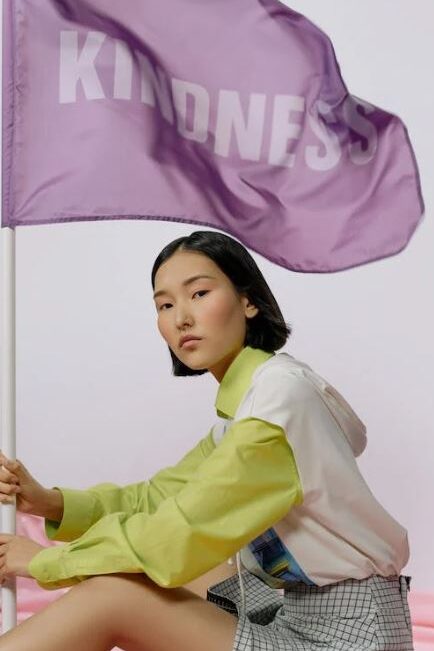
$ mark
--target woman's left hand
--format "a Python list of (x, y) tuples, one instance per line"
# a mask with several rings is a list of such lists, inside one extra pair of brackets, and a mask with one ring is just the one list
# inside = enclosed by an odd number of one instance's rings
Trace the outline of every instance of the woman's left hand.
[(41, 551), (45, 547), (26, 537), (17, 535), (5, 534), (0, 534), (0, 584), (2, 584), (5, 580), (11, 576), (31, 577), (27, 569), (28, 565), (34, 556)]

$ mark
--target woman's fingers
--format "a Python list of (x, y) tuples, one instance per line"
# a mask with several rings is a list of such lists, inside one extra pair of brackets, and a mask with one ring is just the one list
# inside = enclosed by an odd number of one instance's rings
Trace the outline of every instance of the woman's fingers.
[(9, 484), (0, 482), (0, 503), (13, 503), (16, 496), (21, 492), (21, 488), (14, 484)]
[(12, 460), (8, 458), (0, 451), (0, 465), (4, 466), (8, 470), (13, 472), (20, 469), (20, 462), (18, 459)]
[(0, 451), (0, 465), (5, 464), (7, 465), (10, 461), (3, 453), (4, 452)]
[(10, 481), (16, 483), (20, 480), (19, 479), (18, 476), (8, 470), (4, 468), (0, 468), (0, 481)]
[(5, 493), (9, 495), (15, 494), (15, 493), (19, 492), (20, 488), (18, 485), (9, 483), (5, 483), (0, 481), (0, 494), (4, 494)]
[(11, 470), (19, 468), (19, 463), (10, 461), (0, 450), (0, 502), (4, 502), (8, 503), (13, 502), (13, 498), (9, 499), (6, 495), (12, 496), (19, 492), (19, 477)]
[(12, 473), (16, 472), (21, 470), (21, 465), (19, 460), (11, 460), (5, 457), (4, 455), (0, 453), (0, 465), (1, 465), (7, 470)]
[(6, 569), (6, 546), (1, 544), (0, 549), (0, 585), (2, 585), (4, 581), (6, 581), (5, 571)]
[(14, 503), (14, 498), (10, 496), (0, 495), (0, 504), (10, 504)]
[(0, 503), (6, 503), (6, 504), (14, 502), (14, 498), (21, 490), (20, 486), (13, 483), (8, 483), (0, 481)]

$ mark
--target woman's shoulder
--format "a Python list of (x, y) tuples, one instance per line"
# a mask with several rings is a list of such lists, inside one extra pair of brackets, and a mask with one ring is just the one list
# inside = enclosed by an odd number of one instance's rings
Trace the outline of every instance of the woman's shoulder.
[(282, 351), (275, 354), (258, 367), (252, 376), (250, 389), (254, 392), (268, 392), (279, 393), (286, 396), (299, 399), (303, 397), (307, 397), (315, 393), (315, 385), (312, 381), (311, 376), (316, 374), (308, 364), (294, 357), (286, 352)]
[[(239, 417), (247, 410), (263, 414), (270, 420), (277, 417), (282, 424), (292, 414), (306, 415), (304, 423), (309, 419), (314, 423), (325, 422), (331, 423), (344, 434), (357, 457), (364, 449), (367, 442), (365, 425), (339, 391), (327, 380), (312, 369), (309, 365), (285, 352), (276, 354), (258, 367), (252, 377), (251, 387), (245, 396), (244, 404), (240, 405)], [(333, 415), (332, 422), (327, 414)]]

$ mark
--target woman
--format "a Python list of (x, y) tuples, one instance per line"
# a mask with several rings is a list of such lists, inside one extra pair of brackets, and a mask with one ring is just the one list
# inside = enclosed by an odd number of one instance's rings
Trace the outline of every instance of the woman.
[[(355, 459), (366, 447), (365, 427), (340, 394), (308, 366), (284, 352), (275, 352), (284, 346), (291, 331), (253, 258), (240, 243), (219, 232), (198, 231), (169, 243), (155, 260), (151, 277), (159, 331), (169, 347), (175, 376), (211, 373), (219, 384), (215, 405), (218, 418), (211, 430), (174, 466), (163, 469), (150, 480), (122, 487), (102, 483), (85, 491), (58, 487), (46, 490), (35, 481), (20, 462), (0, 457), (2, 502), (16, 496), (18, 509), (46, 517), (46, 536), (68, 544), (45, 548), (21, 536), (0, 536), (0, 579), (13, 575), (32, 576), (47, 590), (72, 585), (68, 593), (0, 638), (0, 651), (106, 650), (115, 645), (130, 651), (209, 650), (213, 651), (341, 649), (408, 651), (413, 648), (407, 597), (408, 578), (399, 574), (409, 558), (407, 531), (376, 501), (360, 473)], [(188, 587), (208, 578), (207, 600)], [(220, 571), (235, 555), (238, 573)]]

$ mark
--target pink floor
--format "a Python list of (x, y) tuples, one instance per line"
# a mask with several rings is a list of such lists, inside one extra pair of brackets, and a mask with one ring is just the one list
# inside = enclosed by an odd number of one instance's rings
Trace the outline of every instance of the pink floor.
[[(415, 646), (415, 651), (434, 651), (434, 593), (426, 593), (418, 592), (413, 589), (409, 593), (409, 605), (411, 613)], [(17, 618), (19, 623), (39, 610), (63, 594), (66, 590), (49, 591), (41, 589), (33, 579), (17, 577)], [(17, 513), (17, 534), (27, 536), (46, 546), (59, 544), (47, 540), (44, 534), (42, 518)]]

